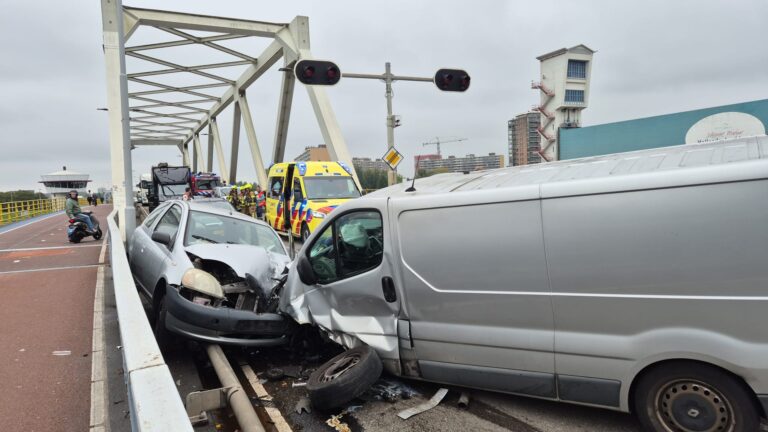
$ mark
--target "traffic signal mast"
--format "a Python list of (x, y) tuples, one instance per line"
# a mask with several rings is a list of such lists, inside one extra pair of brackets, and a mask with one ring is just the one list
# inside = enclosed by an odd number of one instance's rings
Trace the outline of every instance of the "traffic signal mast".
[[(399, 116), (393, 115), (392, 110), (392, 82), (399, 81), (433, 82), (441, 91), (464, 92), (470, 87), (470, 76), (466, 71), (459, 69), (438, 69), (433, 78), (395, 75), (391, 73), (391, 66), (389, 62), (385, 62), (385, 73), (380, 75), (372, 74), (346, 73), (342, 74), (338, 66), (334, 62), (319, 60), (299, 60), (294, 67), (294, 73), (297, 80), (306, 85), (335, 85), (343, 77), (347, 78), (372, 79), (384, 81), (386, 87), (387, 115), (386, 121), (387, 133), (387, 152), (394, 148), (394, 128), (401, 125)], [(395, 170), (388, 170), (388, 185), (395, 184)]]

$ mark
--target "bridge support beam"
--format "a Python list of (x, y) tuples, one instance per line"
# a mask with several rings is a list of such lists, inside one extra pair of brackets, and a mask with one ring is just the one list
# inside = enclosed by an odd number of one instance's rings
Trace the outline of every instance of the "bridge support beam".
[(214, 147), (216, 151), (216, 156), (218, 161), (219, 167), (220, 175), (222, 179), (227, 179), (227, 180), (231, 186), (229, 172), (226, 166), (225, 155), (221, 144), (221, 140), (219, 130), (217, 123), (216, 118), (211, 118), (210, 123), (210, 128), (212, 132)]
[[(206, 172), (213, 172), (213, 164), (214, 142), (213, 128), (209, 122), (208, 133), (207, 159), (206, 166)], [(220, 173), (222, 175), (224, 174)]]
[(198, 166), (203, 166), (203, 154), (200, 141), (199, 134), (195, 134), (193, 137), (194, 148), (193, 169), (194, 172), (203, 171), (199, 169), (198, 170)]
[(232, 138), (229, 178), (229, 184), (236, 184), (238, 163), (240, 134), (241, 114), (240, 104), (235, 99), (234, 108)]
[(106, 67), (107, 101), (109, 124), (109, 134), (112, 183), (112, 197), (114, 206), (118, 213), (120, 231), (123, 242), (128, 240), (135, 227), (135, 211), (133, 205), (131, 144), (129, 131), (130, 125), (127, 82), (125, 60), (125, 49), (123, 33), (123, 10), (121, 0), (101, 0), (103, 36), (103, 46)]
[(254, 127), (250, 109), (244, 92), (238, 96), (238, 105), (240, 109), (247, 137), (251, 152), (251, 154), (258, 181), (264, 191), (267, 187), (267, 176), (260, 149)]

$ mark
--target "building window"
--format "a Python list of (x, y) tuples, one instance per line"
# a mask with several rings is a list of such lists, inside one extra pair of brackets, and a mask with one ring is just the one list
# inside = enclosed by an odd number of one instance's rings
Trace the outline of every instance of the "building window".
[(586, 68), (587, 62), (578, 60), (569, 60), (567, 70), (567, 77), (569, 78), (586, 79)]
[(565, 90), (565, 104), (584, 104), (584, 90)]

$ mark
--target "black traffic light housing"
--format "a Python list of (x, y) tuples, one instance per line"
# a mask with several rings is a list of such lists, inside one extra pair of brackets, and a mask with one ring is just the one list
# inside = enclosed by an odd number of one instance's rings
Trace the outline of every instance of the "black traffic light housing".
[(459, 69), (439, 69), (434, 76), (434, 83), (439, 89), (443, 91), (464, 92), (470, 87), (470, 76), (466, 71)]
[(306, 85), (335, 85), (341, 79), (341, 71), (335, 63), (329, 61), (313, 60), (299, 60), (294, 67), (294, 73), (297, 80)]

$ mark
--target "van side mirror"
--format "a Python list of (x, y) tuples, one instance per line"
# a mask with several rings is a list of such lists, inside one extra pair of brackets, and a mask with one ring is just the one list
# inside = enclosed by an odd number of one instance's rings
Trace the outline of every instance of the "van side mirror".
[(171, 238), (170, 234), (165, 232), (156, 231), (151, 234), (151, 239), (156, 242), (164, 245), (169, 248), (170, 248), (171, 242)]
[(305, 254), (299, 254), (297, 261), (296, 269), (298, 273), (300, 280), (306, 285), (313, 285), (317, 284), (318, 280), (313, 268), (309, 260)]

